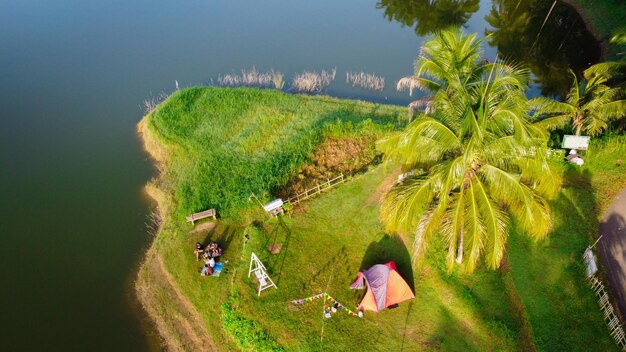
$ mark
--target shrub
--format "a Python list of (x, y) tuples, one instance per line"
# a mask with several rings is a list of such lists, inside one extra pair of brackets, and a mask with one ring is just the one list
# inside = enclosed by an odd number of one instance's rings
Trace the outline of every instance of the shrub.
[(222, 317), (224, 329), (231, 337), (235, 342), (239, 348), (245, 351), (274, 352), (285, 351), (285, 349), (279, 344), (268, 334), (264, 331), (261, 325), (257, 322), (247, 319), (233, 308), (229, 303), (222, 304)]

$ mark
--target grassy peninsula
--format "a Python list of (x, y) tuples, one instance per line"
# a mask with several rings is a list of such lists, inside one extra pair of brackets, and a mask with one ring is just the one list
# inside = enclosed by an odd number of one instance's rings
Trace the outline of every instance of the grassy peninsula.
[[(290, 215), (269, 220), (254, 199), (248, 200), (252, 192), (265, 202), (312, 166), (314, 157), (329, 139), (369, 143), (404, 124), (406, 108), (316, 96), (291, 95), (273, 90), (200, 88), (179, 90), (145, 116), (138, 126), (147, 149), (156, 160), (161, 174), (146, 187), (159, 204), (159, 230), (137, 278), (137, 292), (171, 350), (247, 350), (264, 351), (295, 350), (310, 351), (363, 349), (381, 351), (466, 350), (586, 350), (591, 346), (600, 350), (616, 350), (585, 279), (580, 255), (595, 233), (601, 209), (611, 202), (610, 196), (626, 185), (623, 166), (615, 164), (614, 157), (624, 154), (622, 139), (600, 141), (606, 146), (591, 149), (597, 157), (581, 170), (562, 168), (568, 184), (554, 205), (554, 230), (539, 246), (518, 235), (511, 236), (508, 273), (480, 268), (472, 275), (456, 271), (448, 273), (440, 243), (431, 244), (427, 260), (414, 268), (406, 244), (413, 239), (385, 235), (378, 219), (380, 198), (398, 177), (394, 169), (352, 158), (356, 171), (348, 182), (297, 207)], [(289, 302), (325, 291), (352, 310), (364, 292), (348, 290), (359, 269), (395, 259), (401, 274), (414, 289), (416, 299), (378, 314), (366, 313), (364, 320), (340, 313), (324, 321), (321, 300), (296, 307)], [(192, 254), (194, 242), (218, 241), (225, 249), (223, 260), (230, 260), (220, 278), (202, 277), (197, 273), (201, 265)], [(246, 276), (251, 251), (259, 255), (279, 288), (265, 291), (257, 298), (256, 285)], [(185, 214), (216, 207), (221, 218), (216, 223), (208, 222), (192, 225), (185, 221)], [(270, 255), (265, 248), (275, 241), (283, 246), (281, 254)]]

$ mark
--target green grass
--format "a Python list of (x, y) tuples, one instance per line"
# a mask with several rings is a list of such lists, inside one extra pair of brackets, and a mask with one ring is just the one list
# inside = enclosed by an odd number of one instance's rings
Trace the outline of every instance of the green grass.
[(626, 137), (605, 137), (605, 138), (593, 141), (587, 154), (586, 163), (582, 168), (568, 165), (562, 166), (564, 177), (564, 189), (552, 204), (554, 228), (545, 241), (535, 244), (522, 235), (513, 233), (509, 242), (509, 255), (511, 263), (511, 273), (520, 297), (527, 311), (537, 348), (544, 351), (587, 351), (592, 345), (594, 350), (617, 350), (608, 333), (608, 329), (603, 322), (597, 303), (584, 278), (584, 265), (581, 257), (586, 247), (594, 242), (598, 234), (599, 219), (618, 193), (626, 186), (626, 166), (616, 166), (617, 159), (626, 159)]
[(316, 96), (295, 96), (276, 91), (253, 89), (226, 89), (198, 87), (179, 91), (175, 93), (150, 114), (147, 120), (150, 128), (161, 143), (168, 147), (172, 165), (166, 169), (165, 179), (170, 181), (168, 192), (174, 193), (179, 216), (214, 207), (223, 216), (233, 215), (249, 205), (248, 198), (252, 192), (264, 200), (269, 199), (269, 192), (285, 184), (308, 160), (313, 150), (326, 136), (365, 135), (379, 135), (396, 127), (401, 119), (406, 116), (406, 108), (378, 105), (355, 101), (348, 101)]
[[(223, 350), (276, 350), (278, 344), (288, 350), (315, 351), (327, 350), (418, 351), (426, 350), (479, 351), (523, 350), (533, 343), (541, 351), (574, 350), (615, 350), (593, 296), (584, 279), (581, 255), (597, 231), (598, 217), (618, 191), (626, 185), (625, 166), (616, 166), (615, 161), (625, 155), (625, 137), (612, 137), (593, 143), (583, 170), (564, 167), (566, 186), (554, 203), (554, 230), (547, 241), (535, 244), (514, 233), (509, 240), (509, 274), (481, 269), (471, 275), (446, 271), (443, 244), (435, 242), (428, 248), (427, 259), (414, 269), (405, 240), (385, 235), (378, 220), (378, 188), (387, 173), (379, 166), (306, 203), (293, 215), (270, 220), (246, 198), (251, 191), (266, 197), (306, 163), (313, 149), (327, 136), (359, 134), (377, 135), (395, 128), (406, 109), (330, 98), (289, 95), (278, 92), (247, 89), (195, 88), (178, 92), (146, 118), (149, 134), (166, 147), (169, 161), (156, 185), (165, 192), (167, 200), (160, 200), (166, 216), (154, 247), (179, 288), (199, 312), (217, 345)], [(364, 320), (340, 313), (324, 321), (324, 338), (322, 342), (322, 300), (294, 307), (290, 301), (326, 291), (349, 308), (354, 308), (364, 293), (348, 289), (358, 270), (394, 259), (400, 272), (415, 289), (416, 299), (378, 314), (366, 313)], [(195, 241), (205, 242), (216, 239), (226, 250), (222, 260), (230, 260), (220, 278), (199, 277), (200, 265), (192, 254)], [(210, 233), (190, 233), (191, 225), (184, 222), (183, 214), (216, 206), (222, 214), (238, 215), (220, 220)], [(250, 251), (259, 254), (279, 288), (265, 291), (257, 298), (256, 286), (247, 276)], [(281, 254), (272, 256), (264, 249), (273, 242), (283, 243)], [(532, 342), (524, 341), (524, 328), (530, 326)], [(244, 241), (244, 230), (251, 239)]]
[[(356, 343), (371, 351), (468, 350), (517, 350), (517, 321), (508, 302), (499, 273), (480, 271), (472, 276), (446, 273), (444, 258), (438, 244), (432, 247), (433, 255), (417, 270), (413, 271), (408, 250), (401, 239), (388, 236), (382, 231), (378, 220), (379, 202), (371, 197), (385, 177), (381, 167), (357, 178), (333, 191), (308, 203), (306, 213), (267, 222), (254, 228), (248, 250), (254, 250), (266, 264), (279, 289), (263, 293), (258, 299), (253, 285), (246, 279), (237, 282), (242, 311), (250, 318), (263, 323), (287, 349), (308, 351), (347, 350)], [(322, 324), (322, 300), (298, 306), (290, 305), (289, 301), (310, 296), (325, 291), (353, 310), (364, 292), (349, 290), (349, 285), (356, 277), (358, 270), (394, 259), (400, 272), (415, 288), (416, 300), (402, 304), (399, 308), (378, 313), (367, 312), (363, 320), (341, 313), (324, 322), (324, 341), (320, 340)], [(274, 257), (263, 249), (273, 242), (283, 243), (283, 251)]]

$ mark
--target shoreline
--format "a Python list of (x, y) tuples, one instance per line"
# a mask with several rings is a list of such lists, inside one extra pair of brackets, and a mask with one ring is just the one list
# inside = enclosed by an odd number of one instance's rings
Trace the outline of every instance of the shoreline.
[[(143, 148), (153, 161), (158, 173), (144, 186), (144, 191), (156, 204), (155, 212), (160, 221), (153, 235), (152, 241), (140, 262), (133, 286), (135, 295), (148, 320), (153, 324), (159, 336), (161, 346), (168, 350), (176, 351), (191, 350), (217, 350), (216, 345), (210, 336), (202, 319), (193, 306), (180, 291), (158, 254), (158, 239), (167, 220), (168, 209), (166, 195), (157, 187), (156, 182), (160, 179), (162, 171), (167, 160), (167, 152), (154, 139), (147, 127), (147, 119), (153, 110), (144, 115), (137, 125), (137, 133), (142, 143)], [(166, 303), (169, 312), (162, 309), (162, 303)], [(159, 292), (158, 296), (155, 291)]]
[(600, 57), (598, 63), (604, 62), (607, 60), (609, 53), (609, 42), (607, 38), (597, 29), (590, 15), (584, 7), (576, 0), (562, 0), (564, 4), (570, 6), (581, 18), (586, 28), (598, 42), (600, 47)]

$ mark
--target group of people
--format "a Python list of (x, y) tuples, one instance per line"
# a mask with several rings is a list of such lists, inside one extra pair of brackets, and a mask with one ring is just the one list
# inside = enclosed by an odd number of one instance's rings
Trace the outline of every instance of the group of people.
[(215, 266), (217, 258), (222, 255), (222, 250), (216, 242), (211, 242), (205, 247), (200, 243), (196, 241), (195, 252), (196, 258), (199, 262), (204, 257), (205, 263), (202, 269), (201, 274), (207, 276), (213, 274), (213, 269)]

